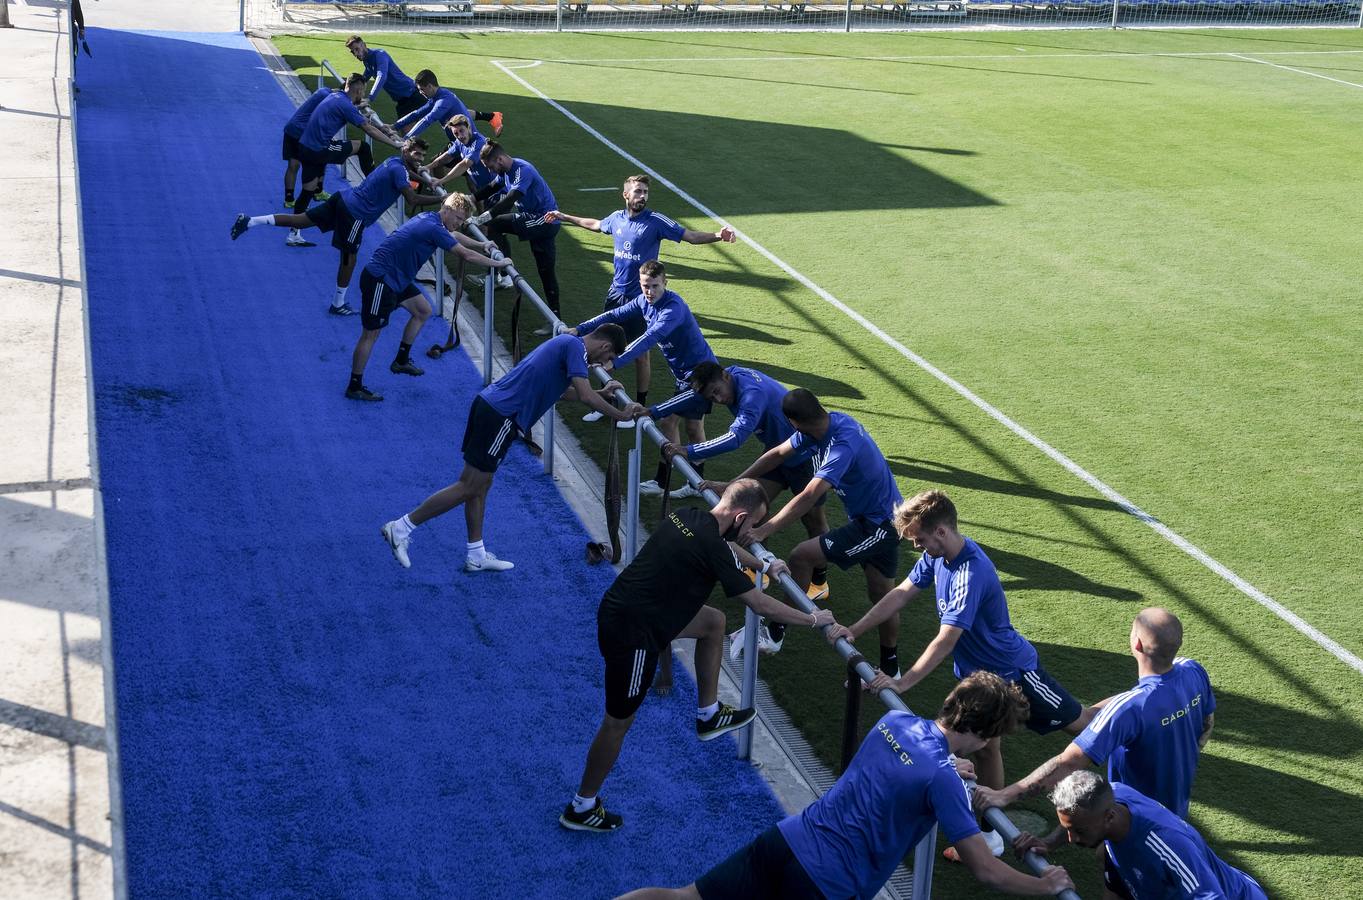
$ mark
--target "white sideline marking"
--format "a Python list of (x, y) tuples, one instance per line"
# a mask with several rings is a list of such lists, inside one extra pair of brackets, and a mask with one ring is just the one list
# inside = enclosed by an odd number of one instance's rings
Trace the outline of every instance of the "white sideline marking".
[(610, 186), (606, 187), (599, 187), (579, 188), (578, 192), (604, 192), (617, 190), (618, 188), (614, 186)]
[[(505, 70), (527, 68), (544, 63), (573, 64), (699, 62), (822, 62), (926, 61), (947, 60), (958, 61), (1016, 59), (1016, 54), (977, 54), (866, 56), (859, 55), (843, 56), (808, 54), (800, 56), (732, 56), (617, 58), (548, 58), (536, 61), (532, 66), (504, 66), (494, 60), (494, 63)], [(1105, 59), (1195, 58), (1236, 57), (1241, 55), (1233, 51), (1206, 51), (1202, 52), (1161, 52), (1139, 53), (1104, 52), (1044, 53), (1031, 54), (1037, 60), (1055, 58), (1063, 59), (1082, 58)], [(1361, 50), (1303, 51), (1298, 50), (1257, 52), (1257, 56), (1363, 55)]]
[(1232, 53), (1233, 57), (1283, 70), (1321, 79), (1348, 86), (1363, 88), (1363, 84), (1340, 79), (1306, 70), (1278, 64), (1239, 53)]
[(498, 66), (505, 70), (512, 69), (525, 69), (537, 67), (543, 63), (543, 60), (535, 60), (530, 62), (511, 66), (501, 66), (499, 62)]
[[(916, 365), (946, 385), (1002, 425), (1049, 457), (1112, 502), (1147, 525), (1171, 543), (1316, 643), (1346, 665), (1363, 675), (1363, 660), (1281, 604), (1248, 582), (1057, 450), (906, 346), (735, 227), (736, 236), (791, 277)], [(492, 64), (640, 170), (664, 185), (703, 214), (723, 225), (733, 226), (708, 207), (663, 175), (624, 149), (558, 102), (496, 60)]]

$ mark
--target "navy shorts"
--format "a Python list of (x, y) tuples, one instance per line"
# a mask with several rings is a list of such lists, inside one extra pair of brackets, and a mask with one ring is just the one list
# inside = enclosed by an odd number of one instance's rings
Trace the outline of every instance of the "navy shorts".
[[(643, 334), (646, 329), (646, 324), (642, 316), (632, 316), (627, 319), (617, 322), (624, 331), (626, 336), (626, 342), (631, 343)], [(603, 304), (603, 312), (609, 311), (632, 301), (639, 295), (627, 297), (612, 288), (608, 291)]]
[(1103, 879), (1105, 889), (1122, 900), (1135, 900), (1120, 873), (1105, 843), (1101, 850), (1103, 857)]
[(826, 559), (845, 570), (855, 565), (871, 566), (888, 578), (894, 579), (897, 573), (900, 537), (889, 522), (876, 524), (858, 516), (845, 525), (827, 532), (819, 538), (821, 548)]
[[(814, 470), (812, 459), (807, 459), (802, 462), (784, 465), (758, 476), (759, 480), (773, 482), (788, 490), (794, 495), (801, 493), (813, 478)], [(815, 507), (822, 506), (826, 503), (828, 492), (824, 492), (817, 501)]]
[(494, 474), (520, 432), (513, 419), (498, 412), (482, 396), (476, 396), (470, 407), (461, 449), (465, 463), (486, 473)]
[(419, 289), (413, 283), (402, 290), (394, 290), (381, 279), (373, 275), (366, 267), (361, 273), (360, 284), (362, 302), (361, 307), (361, 320), (364, 330), (379, 330), (387, 326), (390, 314), (407, 300), (421, 296)]
[(282, 150), (282, 160), (289, 161), (298, 159), (298, 154), (299, 146), (298, 139), (285, 132), (283, 135)]
[(1030, 702), (1030, 714), (1026, 724), (1028, 729), (1038, 734), (1046, 734), (1063, 728), (1077, 719), (1083, 711), (1082, 705), (1062, 686), (1043, 669), (1039, 667), (1030, 671), (1024, 671), (1015, 682)]
[(636, 713), (653, 681), (659, 663), (659, 653), (640, 648), (630, 649), (614, 649), (599, 640), (605, 665), (606, 714), (615, 719), (628, 719)]
[(332, 246), (343, 253), (356, 254), (360, 246), (365, 227), (363, 222), (354, 218), (341, 198), (341, 191), (332, 194), (326, 202), (309, 207), (306, 214), (309, 219), (321, 232), (332, 232)]
[(794, 854), (778, 827), (773, 825), (744, 847), (740, 849), (696, 880), (695, 885), (702, 900), (824, 900), (824, 896)]
[(426, 99), (419, 91), (414, 89), (410, 95), (404, 98), (395, 100), (395, 107), (398, 119), (403, 116), (420, 108), (426, 103)]
[(688, 420), (700, 421), (711, 409), (711, 403), (683, 382), (677, 382), (676, 391), (671, 398), (653, 407), (659, 420), (675, 415)]
[(296, 157), (302, 165), (302, 182), (307, 183), (321, 177), (324, 173), (326, 164), (341, 164), (354, 153), (352, 142), (348, 140), (330, 142), (327, 147), (320, 150), (315, 150), (299, 143)]

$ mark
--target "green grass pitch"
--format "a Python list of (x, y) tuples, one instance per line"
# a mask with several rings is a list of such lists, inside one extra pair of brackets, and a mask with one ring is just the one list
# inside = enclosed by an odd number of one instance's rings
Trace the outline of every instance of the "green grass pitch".
[[(1363, 414), (1358, 117), (1363, 105), (1363, 33), (1345, 30), (1047, 31), (875, 34), (372, 35), (409, 74), (429, 66), (471, 106), (506, 112), (505, 145), (541, 168), (565, 211), (597, 217), (621, 206), (615, 187), (636, 168), (491, 63), (502, 59), (520, 75), (846, 304), (1351, 651), (1362, 654)], [(720, 360), (754, 365), (860, 419), (879, 442), (906, 493), (940, 485), (956, 499), (966, 532), (988, 547), (1008, 590), (1013, 618), (1053, 674), (1086, 703), (1131, 686), (1136, 676), (1125, 646), (1131, 617), (1144, 605), (1168, 605), (1186, 624), (1185, 652), (1206, 664), (1219, 694), (1218, 724), (1195, 786), (1192, 818), (1224, 858), (1251, 871), (1274, 897), (1363, 896), (1363, 859), (1354, 833), (1363, 821), (1363, 678), (975, 407), (743, 243), (718, 247), (664, 246), (673, 286), (692, 304)], [(763, 662), (763, 676), (824, 759), (836, 765), (842, 699), (840, 662), (811, 633), (793, 629), (784, 652)], [(569, 322), (598, 312), (610, 274), (610, 239), (566, 227), (559, 240), (559, 269)], [(353, 64), (336, 35), (279, 38), (281, 51), (306, 76), (326, 57), (346, 72)], [(1063, 747), (1063, 738), (1019, 735), (1004, 741), (1010, 781)], [(904, 613), (900, 655), (912, 660), (937, 628), (924, 603)], [(861, 576), (834, 574), (832, 607), (845, 622), (867, 609)], [(700, 229), (716, 226), (676, 194), (655, 184), (651, 206)], [(942, 670), (905, 696), (914, 710), (931, 714), (951, 683)], [(956, 867), (938, 867), (938, 896), (991, 896)], [(1088, 852), (1059, 853), (1086, 897), (1100, 893)], [(589, 449), (600, 454), (605, 431), (580, 424), (576, 406), (564, 412)], [(655, 396), (665, 394), (666, 370), (655, 358)], [(753, 454), (711, 466), (730, 475)], [(528, 247), (516, 258), (535, 281)], [(773, 547), (789, 550), (799, 526)]]

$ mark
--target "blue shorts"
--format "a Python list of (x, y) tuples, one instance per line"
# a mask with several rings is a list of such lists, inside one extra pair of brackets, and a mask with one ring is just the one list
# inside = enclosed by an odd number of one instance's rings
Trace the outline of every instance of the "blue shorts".
[(889, 522), (873, 523), (866, 519), (858, 517), (818, 538), (822, 552), (827, 560), (845, 570), (855, 565), (873, 567), (887, 578), (894, 579), (897, 572), (900, 537)]
[(1026, 724), (1028, 729), (1038, 734), (1046, 734), (1066, 727), (1081, 715), (1083, 707), (1072, 695), (1043, 669), (1039, 667), (1033, 670), (1021, 672), (1020, 677), (1014, 680), (1030, 702), (1030, 714)]

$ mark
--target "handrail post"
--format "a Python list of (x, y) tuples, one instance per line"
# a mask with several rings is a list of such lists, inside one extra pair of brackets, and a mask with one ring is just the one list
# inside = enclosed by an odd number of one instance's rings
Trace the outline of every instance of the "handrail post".
[(850, 656), (847, 661), (844, 714), (840, 767), (840, 774), (846, 771), (860, 744), (860, 731), (859, 720), (861, 705), (861, 696), (863, 692), (862, 682), (856, 671), (857, 665), (865, 660), (860, 653)]
[[(758, 636), (761, 620), (753, 608), (745, 608), (743, 666), (741, 685), (740, 709), (754, 708), (758, 663)], [(738, 758), (742, 760), (750, 760), (753, 740), (753, 727), (743, 728), (738, 737)]]
[(1118, 23), (1120, 0), (1113, 0), (1111, 27), (1114, 30), (1118, 28)]
[(912, 898), (929, 898), (931, 894), (934, 867), (936, 856), (936, 828), (932, 828), (914, 848), (912, 875)]
[(485, 386), (492, 383), (492, 365), (494, 332), (495, 296), (495, 278), (490, 270), (485, 278), (484, 297), (484, 334), (483, 373)]
[(626, 500), (625, 511), (625, 545), (623, 549), (623, 558), (626, 563), (632, 562), (637, 552), (638, 540), (638, 528), (640, 493), (639, 488), (641, 461), (641, 450), (639, 436), (642, 426), (636, 421), (635, 432), (636, 437), (635, 444), (628, 452)]
[(555, 413), (553, 408), (551, 407), (544, 419), (544, 427), (543, 464), (545, 473), (553, 477), (554, 471), (554, 455)]

